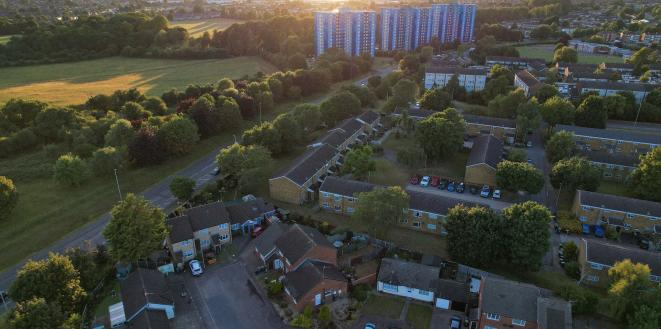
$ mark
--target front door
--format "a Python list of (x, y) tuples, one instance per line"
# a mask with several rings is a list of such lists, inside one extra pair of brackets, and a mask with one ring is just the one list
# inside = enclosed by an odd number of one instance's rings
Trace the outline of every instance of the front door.
[(320, 294), (316, 294), (315, 297), (315, 306), (317, 306), (321, 304), (322, 295)]

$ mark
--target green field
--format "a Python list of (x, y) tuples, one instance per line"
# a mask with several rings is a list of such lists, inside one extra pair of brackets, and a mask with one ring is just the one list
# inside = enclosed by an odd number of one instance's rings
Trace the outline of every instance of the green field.
[(192, 83), (203, 84), (217, 81), (225, 77), (238, 78), (247, 74), (251, 75), (258, 72), (270, 73), (276, 71), (275, 67), (258, 57), (241, 57), (228, 59), (194, 60), (174, 60), (114, 57), (81, 62), (6, 68), (0, 69), (0, 105), (12, 98), (29, 98), (60, 105), (84, 103), (91, 96), (103, 93), (107, 94), (119, 89), (137, 88), (150, 95), (158, 96), (173, 87), (181, 89)]
[[(521, 57), (536, 58), (541, 58), (549, 62), (553, 60), (553, 50), (556, 45), (532, 45), (530, 46), (516, 47)], [(588, 64), (613, 63), (623, 63), (622, 57), (601, 55), (592, 55), (580, 53), (578, 55), (578, 62)]]
[(0, 45), (9, 42), (9, 41), (12, 36), (10, 35), (6, 36), (0, 36)]
[(206, 30), (211, 34), (215, 30), (223, 30), (235, 23), (242, 23), (246, 21), (236, 19), (224, 18), (210, 18), (212, 19), (200, 20), (188, 20), (172, 22), (171, 23), (172, 26), (186, 28), (191, 36), (195, 36), (196, 37), (202, 35)]

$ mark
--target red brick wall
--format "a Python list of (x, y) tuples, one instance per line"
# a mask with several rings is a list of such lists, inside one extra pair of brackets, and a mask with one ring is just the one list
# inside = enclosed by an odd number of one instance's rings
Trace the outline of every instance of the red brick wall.
[[(299, 299), (296, 304), (293, 303), (293, 299), (290, 295), (289, 297), (292, 302), (292, 307), (296, 310), (300, 312), (308, 305), (315, 307), (315, 295), (320, 294), (323, 296), (324, 292), (331, 291), (341, 291), (340, 296), (345, 295), (348, 290), (348, 285), (346, 281), (341, 282), (332, 280), (324, 280)], [(322, 299), (324, 302), (328, 302), (332, 301), (332, 296), (328, 296), (326, 300)]]
[(506, 328), (521, 329), (537, 329), (538, 327), (535, 322), (527, 321), (526, 322), (525, 326), (512, 325), (512, 318), (506, 317), (501, 315), (499, 321), (490, 320), (486, 318), (486, 313), (483, 313), (480, 315), (479, 326), (480, 329), (484, 329), (486, 325), (496, 328), (503, 328), (508, 327)]
[(335, 248), (329, 247), (325, 247), (317, 246), (308, 252), (296, 262), (288, 266), (283, 259), (286, 269), (285, 273), (295, 269), (301, 264), (307, 260), (316, 260), (331, 264), (337, 266), (337, 252)]

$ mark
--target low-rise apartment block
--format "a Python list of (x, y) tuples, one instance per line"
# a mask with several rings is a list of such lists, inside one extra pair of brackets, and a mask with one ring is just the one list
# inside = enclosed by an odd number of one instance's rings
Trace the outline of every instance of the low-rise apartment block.
[(575, 136), (574, 140), (576, 147), (579, 151), (600, 151), (637, 157), (646, 153), (657, 147), (661, 146), (661, 136), (657, 135), (633, 132), (629, 132), (565, 125), (557, 125), (554, 131), (565, 131), (572, 132)]
[(513, 143), (516, 135), (516, 121), (510, 119), (464, 114), (462, 115), (466, 123), (466, 132), (469, 136), (488, 135), (492, 135), (501, 140), (506, 141), (511, 144)]
[(581, 282), (602, 286), (608, 286), (610, 282), (608, 274), (608, 270), (613, 267), (616, 263), (628, 259), (635, 263), (647, 264), (651, 271), (650, 280), (657, 283), (661, 282), (661, 258), (658, 253), (648, 251), (621, 245), (618, 245), (591, 239), (582, 239), (579, 244), (579, 255), (578, 259), (581, 271)]
[(466, 164), (465, 179), (467, 184), (496, 186), (496, 170), (497, 166), (503, 159), (504, 143), (500, 140), (492, 135), (481, 135), (474, 139), (472, 147)]
[(641, 103), (648, 93), (652, 91), (655, 87), (654, 85), (638, 83), (610, 82), (594, 81), (582, 81), (575, 84), (580, 94), (591, 92), (595, 92), (601, 96), (606, 96), (615, 95), (621, 92), (632, 92), (635, 98), (637, 103)]
[(425, 73), (425, 79), (424, 81), (425, 89), (431, 89), (436, 87), (441, 88), (445, 87), (454, 76), (458, 77), (459, 85), (465, 88), (467, 92), (480, 91), (485, 88), (488, 71), (482, 68), (465, 68), (451, 67), (435, 66), (433, 65), (428, 67)]
[(607, 225), (627, 230), (643, 231), (661, 234), (661, 203), (650, 201), (600, 193), (578, 190), (575, 195), (572, 210), (581, 223), (592, 225)]
[(357, 202), (357, 198), (359, 193), (372, 191), (377, 186), (370, 183), (352, 180), (344, 179), (334, 176), (328, 176), (319, 188), (319, 206), (323, 209), (348, 216), (352, 215), (355, 209)]
[(536, 77), (527, 70), (522, 70), (515, 73), (514, 80), (514, 86), (523, 90), (526, 97), (530, 97), (536, 94), (537, 91), (542, 84)]
[(546, 69), (546, 63), (544, 59), (536, 58), (523, 58), (519, 57), (497, 56), (486, 56), (486, 65), (490, 68), (497, 64), (507, 67), (512, 70), (517, 70), (542, 71)]
[(629, 176), (635, 169), (638, 165), (640, 161), (638, 157), (629, 155), (612, 153), (601, 151), (579, 151), (577, 154), (583, 157), (594, 165), (599, 167), (602, 171), (602, 176), (605, 180), (609, 180), (623, 182), (627, 180)]
[(446, 234), (445, 227), (446, 221), (446, 217), (450, 209), (461, 204), (471, 207), (479, 205), (472, 203), (436, 194), (407, 190), (410, 197), (409, 207), (406, 211), (406, 213), (400, 224), (402, 227), (428, 233), (439, 234)]

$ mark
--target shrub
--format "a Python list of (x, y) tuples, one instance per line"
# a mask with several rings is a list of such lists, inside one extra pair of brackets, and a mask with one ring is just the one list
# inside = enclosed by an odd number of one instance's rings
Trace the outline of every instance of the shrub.
[(70, 153), (59, 157), (54, 166), (54, 177), (55, 181), (63, 185), (78, 186), (82, 184), (89, 176), (89, 169), (87, 163), (79, 157)]
[(278, 296), (282, 293), (284, 288), (282, 283), (281, 283), (276, 280), (273, 280), (266, 284), (266, 285), (268, 296), (272, 298)]
[(366, 284), (360, 284), (356, 286), (355, 286), (351, 292), (352, 297), (360, 302), (363, 302), (367, 300), (369, 293), (372, 289)]
[(114, 169), (120, 169), (124, 166), (125, 152), (119, 150), (114, 147), (103, 147), (105, 148), (100, 148), (93, 152), (91, 161), (91, 165), (94, 175), (99, 177), (112, 175)]
[(565, 273), (571, 278), (576, 280), (580, 279), (580, 271), (579, 264), (575, 261), (570, 261), (566, 263), (565, 262), (564, 269)]
[(563, 255), (566, 261), (569, 262), (574, 262), (578, 260), (578, 248), (575, 242), (573, 241), (569, 241), (563, 245)]
[(571, 233), (580, 234), (582, 233), (582, 229), (581, 224), (578, 220), (574, 214), (568, 212), (562, 211), (558, 211), (558, 215), (557, 217), (560, 228), (567, 231)]
[(18, 193), (16, 188), (12, 180), (4, 176), (0, 176), (0, 220), (4, 217), (8, 217), (10, 213), (15, 207), (18, 201)]
[(598, 297), (592, 292), (579, 286), (572, 284), (568, 284), (561, 287), (555, 292), (561, 297), (572, 302), (572, 311), (573, 315), (591, 314), (595, 312), (598, 302)]

